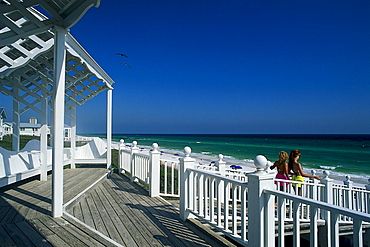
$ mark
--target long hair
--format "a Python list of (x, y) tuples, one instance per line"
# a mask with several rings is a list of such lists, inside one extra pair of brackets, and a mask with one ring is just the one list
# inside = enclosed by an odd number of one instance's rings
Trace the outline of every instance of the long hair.
[(296, 157), (301, 155), (301, 152), (298, 150), (291, 150), (289, 157), (288, 167), (290, 171), (291, 169), (292, 171), (294, 160)]
[(289, 157), (287, 153), (288, 152), (282, 151), (281, 151), (278, 156), (279, 158), (278, 164), (279, 162), (279, 164), (283, 164), (287, 161)]

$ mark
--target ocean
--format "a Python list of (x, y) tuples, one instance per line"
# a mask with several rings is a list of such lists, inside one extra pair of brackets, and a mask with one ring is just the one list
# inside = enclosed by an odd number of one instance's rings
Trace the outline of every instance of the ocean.
[(291, 149), (299, 149), (302, 154), (299, 161), (305, 169), (315, 169), (318, 175), (324, 170), (329, 170), (331, 174), (341, 176), (349, 174), (352, 177), (370, 177), (370, 135), (291, 135), (286, 134), (282, 135), (254, 134), (187, 134), (183, 135), (177, 134), (113, 134), (113, 141), (119, 142), (120, 139), (124, 139), (126, 144), (136, 140), (139, 146), (150, 146), (154, 142), (158, 143), (160, 148), (178, 151), (182, 151), (185, 146), (190, 146), (192, 149), (192, 153), (201, 153), (217, 160), (218, 154), (223, 154), (226, 160), (228, 159), (242, 163), (248, 161), (253, 160), (256, 155), (263, 155), (269, 160), (273, 162), (277, 160), (279, 151), (285, 151), (289, 153)]

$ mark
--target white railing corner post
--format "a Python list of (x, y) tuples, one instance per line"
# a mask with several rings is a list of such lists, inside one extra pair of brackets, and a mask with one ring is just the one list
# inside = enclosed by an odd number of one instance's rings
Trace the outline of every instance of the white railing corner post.
[(257, 155), (254, 160), (254, 164), (258, 169), (253, 173), (248, 174), (248, 212), (260, 212), (258, 213), (253, 213), (248, 215), (248, 226), (254, 226), (248, 229), (248, 242), (250, 247), (271, 246), (275, 246), (275, 238), (270, 236), (275, 236), (275, 224), (271, 224), (274, 220), (274, 197), (263, 193), (264, 188), (272, 190), (276, 188), (273, 180), (275, 176), (273, 173), (266, 173), (264, 170), (268, 161), (263, 155)]
[(348, 189), (349, 190), (345, 190), (345, 198), (344, 202), (346, 202), (345, 208), (346, 207), (350, 209), (353, 209), (353, 197), (352, 193), (353, 181), (350, 180), (351, 177), (349, 175), (345, 175), (346, 179), (343, 183)]
[(216, 163), (216, 165), (220, 174), (224, 176), (226, 171), (226, 163), (223, 159), (224, 156), (221, 154), (218, 155), (219, 159)]
[(122, 173), (124, 171), (123, 166), (124, 158), (122, 149), (123, 151), (124, 147), (124, 139), (120, 139), (119, 150), (118, 166), (119, 171), (117, 172)]
[[(368, 178), (368, 183), (365, 187), (367, 191), (370, 191), (370, 178)], [(370, 205), (370, 195), (367, 195), (366, 197), (367, 205)], [(367, 209), (366, 213), (370, 214), (370, 207), (367, 207)], [(370, 242), (370, 230), (365, 231), (368, 232), (369, 240), (369, 244)]]
[[(317, 198), (318, 196), (318, 189), (317, 191), (318, 185), (320, 180), (318, 180), (314, 178), (309, 178), (314, 185), (310, 189), (310, 198), (315, 200), (319, 199)], [(315, 170), (311, 170), (311, 175), (315, 176), (316, 175), (316, 171)]]
[(370, 191), (370, 178), (368, 178), (368, 184), (364, 187), (366, 187), (366, 190)]
[[(326, 170), (324, 172), (323, 170), (324, 176), (320, 183), (324, 185), (323, 190), (321, 201), (331, 204), (333, 204), (333, 179), (329, 178), (330, 172)], [(331, 221), (330, 212), (328, 211), (323, 211), (323, 217), (326, 222), (325, 225), (324, 231), (320, 231), (319, 235), (320, 233), (319, 239), (321, 239), (320, 243), (321, 242), (325, 243), (324, 246), (331, 246), (332, 238), (336, 236), (331, 236)]]
[(131, 182), (137, 182), (138, 180), (136, 176), (135, 158), (135, 154), (139, 152), (139, 148), (137, 146), (137, 142), (133, 140), (130, 153), (130, 166), (131, 178)]
[(194, 189), (190, 188), (192, 186), (189, 182), (190, 173), (188, 169), (190, 168), (194, 168), (195, 166), (195, 161), (194, 159), (190, 157), (191, 150), (192, 149), (188, 146), (184, 148), (185, 157), (183, 157), (179, 159), (180, 163), (179, 171), (180, 179), (180, 186), (179, 190), (180, 198), (180, 219), (184, 221), (186, 221), (186, 219), (194, 217), (187, 209), (189, 206), (189, 198), (193, 196), (192, 194), (193, 190)]
[[(226, 163), (227, 162), (223, 161), (223, 155), (221, 154), (219, 154), (219, 159), (216, 163), (216, 165), (221, 176), (226, 176)], [(219, 189), (218, 192), (219, 198), (224, 198), (224, 191), (223, 189)], [(220, 180), (219, 183), (219, 188), (223, 188), (224, 186), (224, 181)]]
[(159, 196), (160, 188), (160, 153), (158, 150), (158, 144), (153, 142), (152, 146), (153, 150), (151, 151), (150, 152), (150, 164), (149, 162), (150, 169), (149, 180), (150, 196), (152, 197)]

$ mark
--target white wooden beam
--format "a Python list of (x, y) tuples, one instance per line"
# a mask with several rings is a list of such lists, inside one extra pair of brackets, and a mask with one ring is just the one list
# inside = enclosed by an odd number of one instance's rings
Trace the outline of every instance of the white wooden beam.
[(65, 98), (64, 94), (65, 90), (65, 64), (66, 58), (65, 43), (66, 29), (56, 26), (54, 32), (54, 70), (53, 105), (54, 103), (53, 112), (53, 141), (52, 164), (53, 175), (52, 178), (52, 217), (61, 217), (63, 214), (63, 169), (64, 127), (64, 104)]
[(108, 89), (107, 92), (107, 169), (110, 169), (111, 167), (111, 152), (112, 134), (112, 89)]
[[(76, 102), (74, 101), (72, 101), (71, 118), (71, 131), (70, 142), (71, 158), (70, 156), (71, 164), (71, 169), (75, 169), (76, 168), (75, 164), (76, 138), (76, 116), (77, 118), (76, 109)], [(75, 88), (72, 93), (72, 98), (76, 97), (75, 96)]]

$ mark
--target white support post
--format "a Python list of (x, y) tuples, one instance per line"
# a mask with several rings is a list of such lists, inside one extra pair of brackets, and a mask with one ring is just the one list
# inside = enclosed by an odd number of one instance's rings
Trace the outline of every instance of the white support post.
[(47, 106), (48, 108), (47, 86), (48, 82), (47, 81), (47, 77), (43, 77), (42, 81), (43, 85), (42, 93), (41, 110), (42, 114), (41, 115), (41, 127), (40, 148), (40, 157), (41, 161), (40, 174), (40, 180), (43, 181), (47, 181), (47, 134), (48, 130), (47, 121)]
[(124, 160), (123, 159), (123, 154), (124, 144), (125, 146), (124, 142), (124, 139), (120, 139), (119, 149), (118, 166), (119, 173), (123, 173), (124, 172), (123, 165)]
[[(368, 183), (365, 187), (367, 191), (370, 191), (370, 178), (368, 178)], [(367, 205), (370, 205), (370, 194), (369, 196), (366, 192), (366, 197)], [(370, 214), (370, 207), (367, 207), (367, 209), (366, 213)], [(370, 230), (367, 232), (369, 232), (369, 236), (370, 236)], [(370, 242), (370, 238), (369, 237), (369, 242)]]
[(343, 205), (346, 207), (350, 209), (353, 209), (353, 196), (351, 192), (352, 192), (353, 183), (350, 179), (350, 177), (349, 175), (345, 175), (346, 179), (347, 180), (343, 181), (344, 185), (349, 189), (344, 191), (345, 195), (345, 199), (346, 205)]
[[(330, 212), (328, 211), (324, 211), (323, 214), (323, 218), (324, 218), (326, 222), (325, 226), (324, 231), (320, 231), (319, 242), (320, 240), (320, 245), (325, 246), (332, 246), (331, 240), (331, 219)], [(332, 196), (333, 190), (333, 179), (330, 179), (329, 176), (330, 172), (325, 170), (324, 173), (323, 171), (325, 177), (321, 180), (321, 184), (323, 184), (324, 185), (322, 197), (322, 201), (331, 204), (333, 203), (333, 194)]]
[[(217, 168), (220, 173), (220, 175), (225, 176), (226, 170), (226, 162), (222, 160), (224, 156), (221, 154), (219, 154), (219, 159), (216, 163)], [(218, 193), (218, 194), (220, 198), (224, 198), (224, 190), (222, 189), (220, 189)], [(218, 183), (219, 188), (223, 188), (224, 186), (224, 181), (219, 181), (219, 185)]]
[(223, 157), (225, 157), (221, 154), (218, 155), (219, 159), (216, 163), (216, 165), (218, 169), (218, 170), (222, 176), (224, 176), (226, 171), (226, 163), (227, 162), (223, 161)]
[(257, 168), (257, 171), (248, 175), (248, 212), (259, 212), (257, 213), (250, 213), (248, 216), (248, 225), (253, 227), (248, 227), (248, 246), (254, 247), (267, 246), (275, 246), (275, 238), (273, 237), (275, 234), (275, 225), (270, 223), (274, 221), (274, 196), (271, 196), (263, 194), (263, 189), (275, 189), (274, 180), (274, 173), (269, 174), (264, 171), (267, 163), (267, 159), (263, 155), (259, 155), (254, 158), (254, 163)]
[(65, 45), (66, 29), (56, 26), (54, 30), (54, 69), (53, 102), (54, 105), (53, 110), (53, 141), (52, 164), (53, 173), (52, 180), (52, 217), (61, 217), (63, 214), (63, 169), (64, 127), (64, 118), (65, 96), (65, 64), (66, 58)]
[(179, 170), (180, 180), (180, 186), (179, 190), (180, 194), (180, 219), (184, 221), (189, 218), (193, 218), (194, 216), (187, 209), (189, 206), (189, 197), (193, 197), (190, 195), (193, 190), (190, 186), (194, 185), (189, 183), (189, 173), (188, 168), (194, 168), (195, 164), (195, 160), (194, 159), (190, 157), (191, 149), (190, 147), (185, 147), (184, 150), (185, 153), (185, 157), (180, 158), (180, 166)]
[[(75, 169), (76, 167), (75, 161), (76, 145), (76, 116), (77, 118), (76, 109), (76, 105), (75, 101), (72, 101), (71, 118), (71, 122), (70, 141), (70, 160), (71, 164), (70, 165), (71, 169)], [(74, 99), (75, 97), (76, 99), (76, 90), (74, 89), (72, 94)]]
[[(319, 199), (317, 198), (318, 196), (318, 190), (317, 190), (318, 188), (319, 180), (318, 180), (314, 178), (310, 178), (310, 179), (314, 185), (312, 187), (311, 185), (310, 194), (310, 198), (315, 200)], [(316, 175), (316, 171), (315, 170), (311, 170), (311, 175), (315, 176)]]
[(131, 177), (131, 182), (135, 182), (139, 180), (136, 178), (136, 174), (135, 159), (135, 153), (137, 153), (139, 152), (139, 148), (137, 147), (137, 143), (138, 142), (134, 141), (132, 143), (130, 159), (130, 163)]
[(160, 153), (158, 150), (158, 144), (153, 142), (152, 146), (153, 150), (151, 151), (150, 152), (150, 186), (149, 184), (150, 190), (150, 196), (153, 197), (159, 196), (160, 190)]
[(108, 89), (107, 92), (107, 167), (105, 168), (110, 169), (111, 169), (111, 154), (112, 136), (112, 89)]
[(12, 136), (12, 151), (14, 151), (19, 152), (20, 146), (20, 102), (18, 99), (19, 96), (20, 98), (20, 90), (18, 86), (19, 85), (14, 84), (13, 89), (13, 95), (14, 93), (13, 100), (13, 114), (12, 127), (13, 131)]

